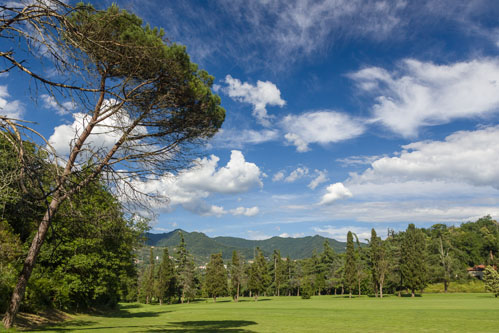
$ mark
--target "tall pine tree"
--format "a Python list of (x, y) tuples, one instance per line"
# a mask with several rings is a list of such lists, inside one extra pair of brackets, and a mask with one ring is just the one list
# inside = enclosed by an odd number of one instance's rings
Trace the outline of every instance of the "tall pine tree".
[(195, 270), (194, 264), (187, 250), (183, 234), (179, 231), (180, 239), (180, 243), (177, 250), (177, 254), (178, 266), (177, 270), (178, 274), (178, 282), (180, 301), (183, 304), (185, 300), (189, 301), (194, 298), (196, 290), (195, 289), (194, 270)]
[(239, 298), (241, 285), (243, 278), (244, 270), (243, 263), (240, 258), (237, 251), (233, 250), (230, 272), (231, 286), (231, 293), (233, 297), (235, 302), (238, 302)]
[(425, 236), (421, 230), (416, 228), (414, 224), (409, 224), (409, 225), (402, 239), (401, 248), (402, 259), (400, 268), (405, 286), (411, 290), (411, 297), (415, 297), (415, 291), (423, 289), (426, 285), (427, 279), (426, 247)]
[(215, 303), (217, 296), (225, 296), (227, 293), (227, 272), (222, 259), (222, 252), (217, 254), (212, 254), (209, 262), (206, 268), (205, 289), (209, 296), (213, 297)]
[(171, 299), (175, 293), (176, 282), (175, 269), (173, 261), (169, 257), (168, 248), (164, 247), (162, 260), (158, 270), (158, 276), (157, 280), (156, 289), (157, 296), (161, 306), (166, 299), (171, 304)]

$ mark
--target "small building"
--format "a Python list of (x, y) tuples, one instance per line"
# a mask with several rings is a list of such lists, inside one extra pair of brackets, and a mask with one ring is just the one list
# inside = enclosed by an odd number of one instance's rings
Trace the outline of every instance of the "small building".
[(482, 264), (480, 265), (476, 265), (472, 267), (467, 268), (468, 275), (475, 277), (481, 280), (483, 278), (484, 272), (486, 266)]

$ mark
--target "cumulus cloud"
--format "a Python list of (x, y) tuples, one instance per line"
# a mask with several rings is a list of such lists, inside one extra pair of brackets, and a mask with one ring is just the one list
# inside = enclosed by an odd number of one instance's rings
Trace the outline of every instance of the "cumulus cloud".
[(285, 101), (281, 99), (280, 92), (276, 85), (269, 81), (257, 81), (257, 85), (253, 85), (247, 82), (243, 83), (239, 80), (227, 75), (225, 79), (226, 87), (222, 89), (228, 96), (237, 101), (248, 103), (253, 105), (253, 114), (262, 125), (266, 126), (270, 126), (270, 117), (267, 113), (266, 106), (279, 106), (281, 107), (285, 105)]
[(352, 194), (349, 189), (344, 186), (343, 183), (339, 182), (334, 184), (329, 185), (326, 189), (326, 193), (323, 195), (321, 201), (318, 203), (321, 205), (328, 205), (338, 200), (345, 199), (352, 197)]
[(479, 117), (499, 112), (499, 59), (486, 58), (464, 62), (460, 62), (448, 65), (442, 65), (410, 59), (403, 60), (395, 71), (390, 71), (377, 67), (366, 68), (349, 75), (361, 90), (376, 96), (376, 102), (372, 108), (374, 121), (379, 121), (394, 132), (406, 137), (417, 137), (419, 127), (444, 124), (456, 119)]
[(328, 179), (326, 170), (315, 170), (315, 177), (308, 185), (309, 188), (313, 190), (319, 185), (322, 183), (326, 182)]
[(398, 156), (380, 158), (371, 163), (371, 167), (360, 174), (352, 173), (349, 183), (354, 184), (376, 183), (376, 184), (393, 182), (424, 181), (428, 182), (437, 181), (465, 183), (475, 186), (492, 186), (499, 190), (499, 130), (499, 126), (494, 126), (472, 131), (460, 131), (446, 137), (444, 141), (419, 141), (403, 146), (403, 150), (397, 154)]
[(239, 207), (228, 212), (223, 207), (207, 204), (205, 200), (212, 194), (236, 194), (246, 192), (253, 188), (263, 186), (261, 179), (261, 172), (257, 165), (246, 161), (241, 151), (233, 150), (229, 162), (224, 166), (218, 167), (219, 158), (215, 155), (195, 160), (195, 165), (188, 169), (181, 171), (178, 175), (166, 174), (161, 177), (152, 178), (146, 181), (134, 181), (134, 186), (143, 193), (153, 194), (168, 198), (168, 202), (154, 202), (155, 208), (159, 210), (171, 211), (177, 206), (181, 206), (185, 209), (199, 215), (208, 215), (221, 216), (228, 213), (235, 215), (253, 216), (259, 212), (258, 207), (245, 208)]
[(259, 212), (259, 208), (256, 206), (249, 208), (242, 207), (238, 207), (234, 209), (230, 210), (230, 213), (235, 216), (242, 215), (250, 217), (253, 216), (257, 215)]
[(299, 179), (304, 177), (304, 176), (308, 175), (309, 171), (310, 170), (306, 167), (299, 167), (293, 171), (283, 180), (288, 183), (292, 183)]
[(24, 112), (24, 106), (20, 101), (16, 100), (8, 100), (11, 96), (8, 92), (8, 87), (5, 85), (0, 85), (0, 115), (8, 117), (8, 118), (21, 119)]
[(362, 121), (353, 118), (346, 114), (333, 111), (324, 110), (305, 113), (300, 115), (288, 115), (282, 121), (282, 125), (286, 132), (285, 138), (291, 144), (296, 146), (298, 152), (305, 152), (310, 150), (309, 145), (312, 143), (325, 144), (338, 142), (354, 138), (364, 133), (365, 127)]

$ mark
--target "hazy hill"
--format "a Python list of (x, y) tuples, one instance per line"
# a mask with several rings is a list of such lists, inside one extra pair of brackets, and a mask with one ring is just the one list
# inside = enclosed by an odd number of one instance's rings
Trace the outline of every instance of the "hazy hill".
[[(169, 247), (170, 254), (174, 253), (176, 246), (180, 243), (179, 231), (183, 234), (188, 250), (194, 257), (197, 262), (203, 262), (207, 261), (212, 253), (217, 253), (222, 252), (223, 259), (230, 259), (235, 249), (247, 259), (252, 259), (254, 250), (258, 246), (266, 256), (271, 256), (274, 249), (280, 250), (282, 258), (288, 256), (292, 259), (303, 259), (311, 256), (313, 251), (322, 252), (324, 241), (328, 240), (330, 245), (336, 252), (341, 253), (345, 250), (346, 243), (323, 237), (318, 235), (299, 238), (290, 238), (274, 237), (264, 240), (250, 240), (234, 237), (217, 237), (211, 238), (204, 234), (199, 232), (187, 232), (180, 229), (177, 229), (167, 233), (158, 234), (146, 233), (147, 241), (145, 245), (159, 247)], [(160, 255), (159, 248), (154, 254)]]

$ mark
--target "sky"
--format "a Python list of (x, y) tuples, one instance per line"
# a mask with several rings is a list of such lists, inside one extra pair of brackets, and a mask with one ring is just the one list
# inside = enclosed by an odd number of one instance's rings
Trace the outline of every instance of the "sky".
[[(384, 237), (388, 229), (404, 230), (409, 222), (423, 228), (438, 223), (455, 225), (487, 215), (499, 218), (499, 19), (499, 2), (494, 0), (382, 1), (339, 0), (321, 1), (238, 0), (184, 1), (127, 0), (115, 2), (154, 26), (163, 27), (169, 40), (186, 46), (192, 60), (215, 77), (213, 91), (221, 97), (226, 119), (219, 133), (204, 146), (198, 159), (175, 177), (156, 177), (141, 185), (142, 189), (167, 196), (170, 200), (154, 205), (157, 216), (152, 225), (152, 232), (166, 232), (177, 228), (203, 232), (210, 236), (232, 236), (250, 239), (265, 239), (273, 236), (300, 237), (318, 234), (340, 240), (351, 230), (362, 239), (369, 238), (371, 227)], [(25, 98), (30, 93), (21, 74), (12, 72), (0, 77), (0, 106), (5, 114), (39, 122), (38, 128), (63, 154), (68, 148), (68, 139), (79, 116), (71, 102), (58, 104), (42, 93), (35, 102)], [(98, 1), (95, 6), (103, 8), (112, 2)]]

